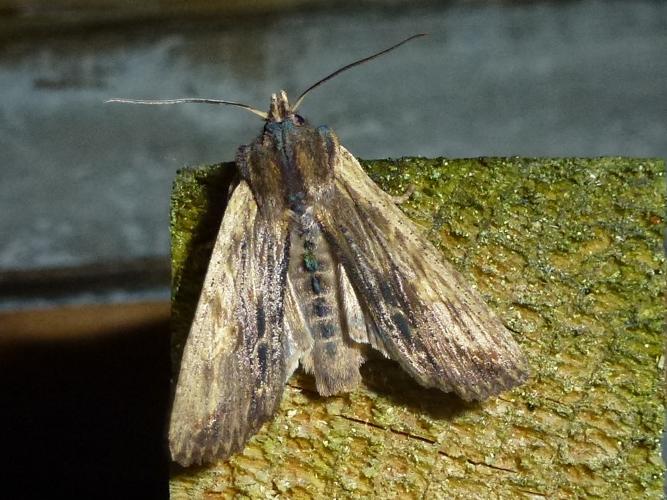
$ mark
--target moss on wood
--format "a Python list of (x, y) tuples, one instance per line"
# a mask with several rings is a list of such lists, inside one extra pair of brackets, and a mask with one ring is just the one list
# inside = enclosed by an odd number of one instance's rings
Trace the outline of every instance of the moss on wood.
[[(420, 225), (448, 259), (474, 282), (523, 346), (533, 370), (528, 384), (481, 404), (467, 404), (453, 396), (420, 387), (390, 361), (372, 361), (363, 366), (364, 385), (352, 394), (327, 398), (318, 397), (311, 379), (299, 372), (289, 382), (279, 411), (236, 457), (206, 468), (174, 469), (171, 486), (172, 498), (261, 498), (274, 497), (301, 498), (446, 498), (599, 497), (662, 498), (662, 465), (659, 443), (664, 418), (662, 369), (664, 302), (664, 161), (621, 158), (576, 159), (479, 158), (463, 160), (408, 158), (361, 162), (374, 180), (392, 194), (400, 194), (413, 184), (417, 191), (401, 208)], [(175, 183), (172, 202), (173, 324), (176, 363), (195, 306), (233, 172), (231, 163), (181, 171)]]

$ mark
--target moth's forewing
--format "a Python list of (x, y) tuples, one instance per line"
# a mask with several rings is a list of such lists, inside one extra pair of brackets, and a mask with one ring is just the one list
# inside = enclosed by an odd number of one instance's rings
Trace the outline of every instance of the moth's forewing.
[(286, 377), (285, 356), (283, 341), (283, 305), (286, 260), (284, 227), (272, 221), (266, 221), (260, 215), (248, 184), (242, 180), (232, 194), (216, 240), (191, 329), (184, 350), (170, 422), (169, 441), (172, 458), (184, 466), (226, 457), (242, 449), (246, 442), (274, 412), (281, 399)]
[(509, 332), (484, 302), (480, 296), (452, 266), (442, 260), (442, 256), (407, 217), (398, 209), (390, 196), (382, 191), (364, 172), (355, 158), (341, 146), (337, 152), (335, 164), (335, 191), (327, 203), (317, 207), (317, 217), (327, 238), (338, 254), (368, 320), (368, 341), (377, 344), (421, 384), (448, 392), (453, 391), (466, 400), (482, 400), (519, 384), (526, 379), (528, 371), (525, 357)]

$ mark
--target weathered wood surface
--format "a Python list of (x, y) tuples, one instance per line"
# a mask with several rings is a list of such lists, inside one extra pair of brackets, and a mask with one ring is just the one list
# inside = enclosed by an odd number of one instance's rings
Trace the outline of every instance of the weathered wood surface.
[[(602, 497), (607, 498), (662, 498), (662, 465), (659, 442), (663, 421), (663, 295), (664, 161), (620, 158), (561, 159), (484, 158), (463, 160), (421, 159), (363, 162), (376, 182), (395, 195), (413, 183), (417, 192), (402, 208), (424, 228), (446, 257), (475, 283), (526, 351), (533, 371), (528, 384), (482, 404), (466, 404), (453, 396), (419, 387), (391, 361), (371, 361), (363, 368), (364, 386), (348, 396), (319, 398), (309, 377), (299, 373), (289, 381), (280, 410), (239, 455), (210, 467), (172, 470), (172, 498), (538, 498)], [(191, 317), (219, 221), (232, 168), (231, 164), (181, 172), (175, 183), (172, 204), (173, 284), (173, 324), (176, 359)]]

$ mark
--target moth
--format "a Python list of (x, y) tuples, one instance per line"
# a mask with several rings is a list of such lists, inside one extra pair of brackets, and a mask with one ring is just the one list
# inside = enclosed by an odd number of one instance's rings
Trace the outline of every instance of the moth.
[(394, 360), (421, 385), (455, 393), (467, 401), (482, 400), (522, 383), (528, 375), (527, 361), (511, 335), (479, 295), (399, 209), (394, 198), (380, 189), (367, 175), (353, 155), (342, 146), (333, 131), (325, 126), (314, 128), (296, 111), (307, 92), (343, 71), (384, 54), (421, 35), (414, 35), (387, 49), (339, 69), (306, 90), (292, 107), (284, 91), (272, 96), (268, 114), (237, 102), (206, 99), (140, 100), (119, 99), (114, 101), (150, 104), (201, 102), (242, 106), (266, 120), (258, 139), (239, 148), (236, 158), (237, 176), (221, 223), (183, 355), (171, 414), (169, 444), (173, 460), (185, 466), (223, 459), (240, 450), (278, 408), (286, 382), (299, 365), (314, 376), (318, 394), (326, 396), (352, 391), (361, 381), (359, 369), (371, 348)]

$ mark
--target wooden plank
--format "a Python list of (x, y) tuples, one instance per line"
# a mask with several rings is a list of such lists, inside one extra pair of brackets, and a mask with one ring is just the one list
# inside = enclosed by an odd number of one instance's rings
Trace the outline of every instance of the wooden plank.
[[(363, 367), (364, 385), (351, 394), (327, 398), (318, 397), (309, 378), (299, 373), (288, 384), (280, 409), (239, 455), (205, 468), (175, 469), (171, 483), (172, 498), (227, 498), (234, 495), (251, 498), (582, 498), (661, 498), (663, 465), (659, 444), (664, 415), (663, 370), (664, 284), (663, 231), (665, 162), (659, 160), (616, 158), (582, 159), (485, 158), (461, 160), (411, 158), (363, 163), (373, 178), (392, 194), (401, 194), (410, 183), (418, 189), (403, 209), (424, 228), (446, 257), (477, 286), (526, 350), (533, 373), (527, 385), (481, 404), (469, 405), (450, 395), (419, 387), (393, 363), (378, 360)], [(182, 346), (223, 209), (222, 200), (231, 164), (194, 171), (184, 170), (176, 181), (172, 202), (172, 247), (174, 278), (174, 338)]]

